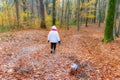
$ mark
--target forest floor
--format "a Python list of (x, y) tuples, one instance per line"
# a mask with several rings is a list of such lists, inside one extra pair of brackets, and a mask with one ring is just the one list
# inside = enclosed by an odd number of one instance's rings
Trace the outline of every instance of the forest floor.
[[(57, 49), (56, 53), (52, 54), (50, 52), (50, 43), (47, 42), (47, 36), (49, 32), (48, 30), (25, 30), (14, 32), (12, 32), (0, 33), (0, 80), (120, 80), (120, 38), (117, 38), (113, 41), (109, 43), (103, 43), (102, 40), (103, 38), (104, 24), (99, 28), (98, 29), (97, 24), (92, 24), (88, 26), (90, 27), (81, 27), (81, 29), (79, 32), (75, 29), (66, 30), (64, 29), (58, 29), (59, 34), (61, 38), (61, 45), (57, 45)], [(76, 60), (78, 60), (80, 64), (86, 64), (86, 66), (85, 66), (80, 69), (82, 71), (79, 73), (77, 73), (73, 75), (70, 75), (70, 65)]]

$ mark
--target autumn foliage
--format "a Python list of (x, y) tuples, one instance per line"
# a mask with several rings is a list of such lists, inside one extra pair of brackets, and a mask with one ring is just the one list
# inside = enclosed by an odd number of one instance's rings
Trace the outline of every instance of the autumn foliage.
[[(5, 80), (9, 79), (16, 80), (21, 79), (30, 80), (59, 80), (57, 79), (66, 80), (77, 80), (81, 79), (86, 80), (84, 79), (95, 80), (119, 80), (120, 78), (120, 58), (119, 60), (120, 54), (119, 56), (120, 48), (119, 44), (120, 42), (120, 38), (110, 43), (105, 44), (101, 41), (103, 37), (103, 31), (104, 27), (98, 28), (94, 25), (88, 25), (91, 26), (87, 28), (83, 27), (80, 28), (82, 28), (79, 33), (73, 28), (69, 30), (62, 29), (58, 29), (61, 39), (61, 46), (57, 45), (57, 50), (55, 54), (51, 54), (50, 51), (50, 45), (47, 41), (47, 35), (49, 31), (43, 30), (25, 30), (17, 32), (13, 32), (3, 33), (0, 34), (0, 79), (5, 79)], [(70, 72), (70, 65), (76, 60), (78, 60), (79, 68), (77, 71), (73, 72), (71, 76)]]

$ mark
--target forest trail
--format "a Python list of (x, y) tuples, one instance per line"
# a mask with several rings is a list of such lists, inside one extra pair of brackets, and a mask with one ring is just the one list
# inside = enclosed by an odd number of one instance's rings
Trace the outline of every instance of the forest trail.
[[(57, 50), (55, 54), (51, 54), (50, 52), (49, 43), (47, 43), (47, 36), (49, 31), (41, 30), (27, 30), (11, 33), (1, 33), (0, 44), (0, 78), (3, 79), (11, 79), (15, 80), (20, 79), (33, 80), (37, 79), (46, 80), (73, 80), (84, 79), (88, 78), (91, 80), (102, 80), (111, 79), (115, 80), (116, 79), (120, 79), (120, 61), (119, 56), (120, 50), (119, 48), (120, 38), (112, 42), (107, 44), (103, 44), (101, 40), (102, 40), (103, 36), (103, 31), (104, 27), (103, 26), (99, 28), (94, 25), (90, 25), (90, 27), (84, 28), (86, 27), (82, 27), (82, 29), (78, 32), (74, 29), (66, 30), (62, 29), (58, 29), (61, 39), (61, 46), (57, 45)], [(80, 76), (76, 78), (77, 77), (71, 76), (69, 74), (69, 66), (70, 66), (74, 59), (78, 59), (80, 62), (83, 61), (87, 61), (93, 69), (93, 72), (88, 72), (87, 68), (84, 71), (85, 74), (80, 74)]]

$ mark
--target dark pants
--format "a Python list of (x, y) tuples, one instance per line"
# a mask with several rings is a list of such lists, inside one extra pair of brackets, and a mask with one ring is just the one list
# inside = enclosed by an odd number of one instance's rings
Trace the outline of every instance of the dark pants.
[(51, 49), (54, 49), (55, 52), (56, 49), (56, 43), (51, 43)]

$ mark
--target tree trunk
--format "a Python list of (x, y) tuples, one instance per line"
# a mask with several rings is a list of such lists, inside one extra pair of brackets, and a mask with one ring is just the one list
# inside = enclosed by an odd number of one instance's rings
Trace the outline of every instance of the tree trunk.
[(85, 26), (88, 27), (88, 18), (86, 16), (85, 23), (86, 23)]
[(67, 12), (67, 30), (69, 30), (69, 20), (70, 8), (70, 1), (68, 0), (68, 4), (67, 7), (68, 5), (67, 9), (68, 7)]
[(115, 38), (118, 37), (117, 30), (116, 21), (118, 12), (117, 11), (119, 7), (118, 2), (120, 0), (116, 0), (116, 9), (115, 7), (116, 11), (115, 9), (116, 13), (115, 11), (114, 23), (113, 34), (114, 39)]
[(32, 19), (34, 16), (34, 0), (32, 0), (31, 12)]
[(18, 0), (14, 0), (16, 9), (16, 11), (17, 23), (18, 29), (20, 29), (19, 20), (19, 5)]
[(49, 3), (48, 0), (46, 0), (45, 4), (46, 8), (46, 11), (49, 16), (49, 6), (48, 8)]
[(116, 4), (116, 0), (109, 0), (108, 9), (107, 14), (105, 27), (104, 36), (104, 42), (107, 43), (105, 42), (109, 42), (113, 40), (114, 40), (113, 35), (113, 30), (114, 22), (115, 10)]
[(118, 31), (118, 35), (120, 35), (120, 18), (119, 16), (119, 20)]
[(37, 9), (38, 17), (40, 17), (40, 7), (39, 2), (40, 4), (39, 0), (36, 0), (36, 3), (37, 7), (36, 5)]
[(40, 4), (39, 0), (36, 0), (35, 4), (36, 4), (35, 8), (36, 6), (36, 10), (35, 13), (36, 11), (36, 15), (35, 18), (36, 16), (35, 24), (37, 24), (40, 28)]
[(96, 23), (96, 13), (98, 0), (96, 0), (95, 6), (94, 17), (95, 15), (94, 19), (94, 23)]
[(77, 27), (78, 32), (80, 28), (79, 20), (80, 22), (80, 0), (77, 0), (77, 4), (78, 8), (77, 17), (78, 19), (77, 22), (78, 20)]
[[(27, 7), (26, 2), (26, 0), (22, 0), (23, 6), (23, 10), (24, 14), (26, 14)], [(24, 16), (24, 21), (25, 23), (27, 19), (26, 16)]]
[(60, 23), (60, 27), (62, 27), (63, 22), (63, 18), (64, 6), (64, 0), (62, 0), (62, 7), (61, 18)]
[(98, 10), (99, 8), (99, 18), (98, 27), (100, 27), (101, 21), (101, 9), (100, 4), (100, 0), (99, 1), (98, 8), (99, 6)]
[(56, 0), (53, 0), (53, 12), (52, 19), (53, 17), (52, 24), (52, 25), (56, 25), (56, 8), (55, 10), (56, 4)]
[(46, 28), (45, 17), (45, 12), (43, 0), (40, 0), (40, 8), (41, 20), (40, 27), (45, 29)]
[(64, 22), (65, 20), (65, 26), (67, 23), (67, 15), (68, 5), (68, 1), (66, 0), (65, 7), (65, 18)]
[(118, 34), (119, 37), (120, 34), (120, 12), (119, 14), (120, 10), (120, 6), (119, 8), (120, 1), (118, 0), (118, 17), (119, 21), (117, 34)]
[[(88, 14), (88, 8), (85, 9), (86, 13), (85, 24), (86, 27), (88, 27), (88, 16), (87, 18)], [(86, 1), (89, 2), (89, 0)]]
[[(5, 16), (1, 15), (1, 19), (2, 21), (1, 26), (4, 27), (4, 21), (3, 17)], [(1, 7), (1, 11), (3, 11), (3, 7)]]

